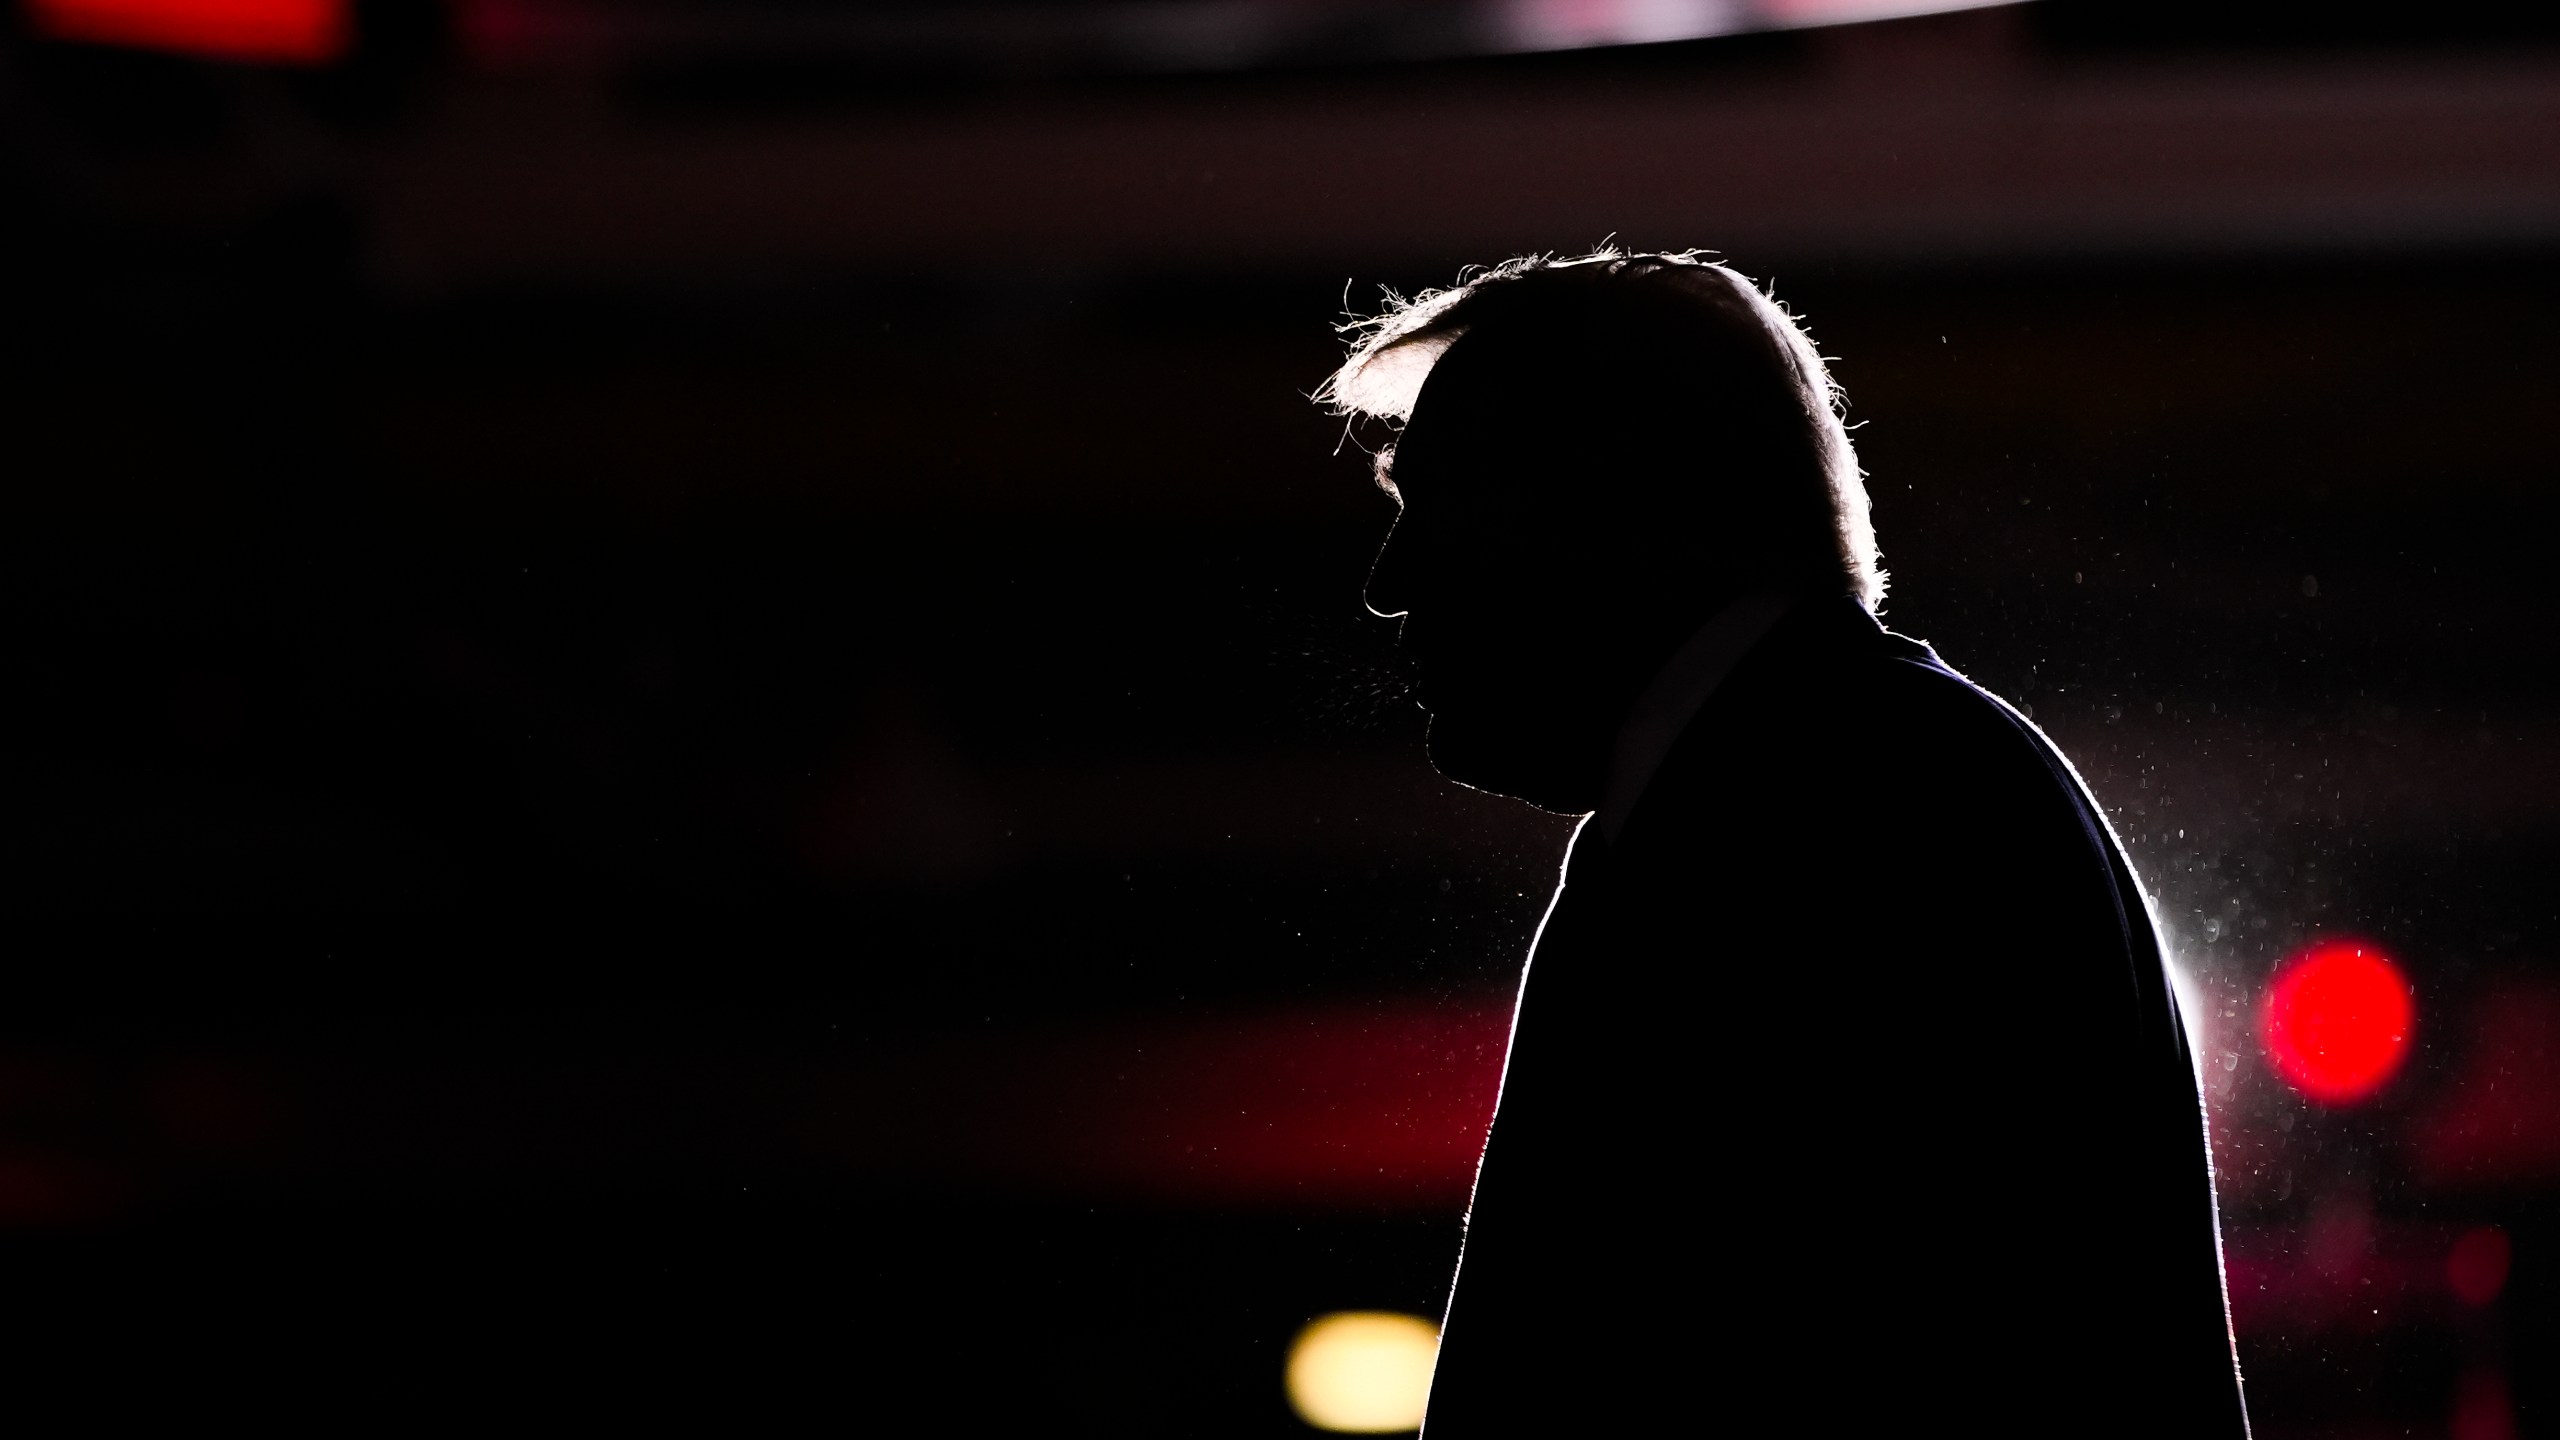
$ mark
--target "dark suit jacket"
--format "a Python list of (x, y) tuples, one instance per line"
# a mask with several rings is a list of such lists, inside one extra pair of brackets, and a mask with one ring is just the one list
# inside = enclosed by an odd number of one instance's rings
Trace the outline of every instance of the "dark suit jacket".
[(2201, 1099), (2156, 936), (2125, 858), (2067, 765), (2026, 721), (1848, 600), (1799, 606), (1735, 668), (1683, 735), (1612, 846), (1586, 825), (1525, 982), (1500, 1104), (1476, 1192), (1426, 1429), (1428, 1440), (1570, 1435), (2109, 1436), (2238, 1440), (2246, 1426), (2225, 1309)]

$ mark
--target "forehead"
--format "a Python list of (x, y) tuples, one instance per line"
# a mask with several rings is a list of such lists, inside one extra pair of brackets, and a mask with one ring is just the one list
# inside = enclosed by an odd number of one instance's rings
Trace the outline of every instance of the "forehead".
[(1479, 349), (1471, 352), (1463, 343), (1452, 348), (1432, 370), (1396, 443), (1391, 462), (1392, 482), (1401, 490), (1419, 482), (1427, 488), (1455, 482), (1467, 491), (1514, 487), (1570, 449), (1572, 433), (1584, 427), (1585, 398), (1569, 393), (1576, 387), (1558, 382), (1551, 366), (1525, 366)]

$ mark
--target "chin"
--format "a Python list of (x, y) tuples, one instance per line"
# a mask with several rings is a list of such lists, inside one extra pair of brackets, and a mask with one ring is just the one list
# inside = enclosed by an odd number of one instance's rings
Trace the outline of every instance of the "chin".
[(1444, 713), (1434, 711), (1426, 732), (1426, 753), (1434, 769), (1445, 778), (1466, 787), (1520, 801), (1557, 815), (1580, 815), (1595, 807), (1590, 804), (1575, 804), (1577, 787), (1557, 774), (1551, 760), (1556, 748), (1524, 735), (1487, 732), (1485, 728), (1453, 721)]

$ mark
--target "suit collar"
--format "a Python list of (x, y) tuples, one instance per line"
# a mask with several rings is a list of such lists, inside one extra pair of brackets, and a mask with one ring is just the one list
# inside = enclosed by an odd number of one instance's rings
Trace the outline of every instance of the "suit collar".
[(1615, 741), (1604, 799), (1594, 821), (1603, 836), (1612, 842), (1681, 733), (1738, 663), (1801, 602), (1795, 592), (1772, 590), (1746, 594), (1716, 611), (1667, 661), (1638, 699)]
[[(1926, 644), (1887, 630), (1860, 601), (1843, 595), (1808, 598), (1780, 608), (1746, 638), (1696, 692), (1696, 702), (1686, 708), (1627, 791), (1621, 794), (1619, 764), (1613, 759), (1610, 802), (1582, 832), (1582, 844), (1616, 847), (1669, 761), (1701, 730), (1701, 713), (1711, 713), (1726, 698), (1767, 685), (1786, 686), (1788, 673), (1804, 666), (1820, 666), (1863, 654), (1915, 660), (1932, 665), (1943, 665)], [(1730, 607), (1702, 627), (1702, 636), (1730, 614)], [(1621, 753), (1630, 748), (1628, 735), (1621, 733)]]

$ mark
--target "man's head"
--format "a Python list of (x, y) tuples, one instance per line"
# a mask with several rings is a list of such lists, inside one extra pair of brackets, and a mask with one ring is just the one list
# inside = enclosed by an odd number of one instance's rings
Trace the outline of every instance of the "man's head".
[(1687, 256), (1601, 253), (1579, 261), (1517, 260), (1356, 327), (1353, 353), (1318, 395), (1340, 411), (1404, 422), (1397, 444), (1380, 458), (1379, 480), (1402, 508), (1369, 586), (1371, 609), (1404, 620), (1404, 638), (1418, 665), (1434, 763), (1451, 778), (1571, 814), (1596, 807), (1615, 730), (1649, 677), (1708, 615), (1738, 596), (1765, 589), (1855, 597), (1873, 609), (1884, 589), (1864, 490), (1821, 358), (1790, 318), (1740, 274)]

